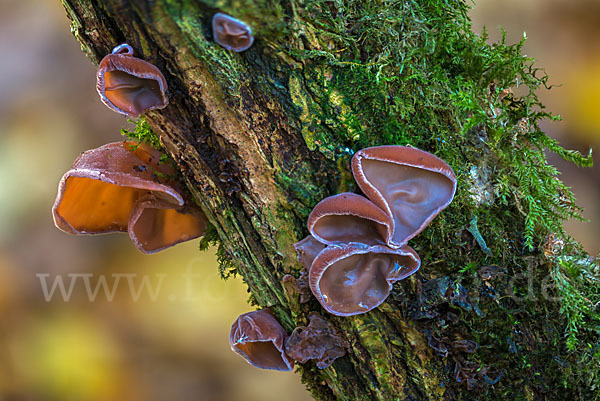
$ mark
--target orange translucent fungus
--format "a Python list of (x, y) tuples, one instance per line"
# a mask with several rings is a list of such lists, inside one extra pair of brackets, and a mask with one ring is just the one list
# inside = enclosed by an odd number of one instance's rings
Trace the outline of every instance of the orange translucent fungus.
[(115, 231), (128, 231), (133, 242), (143, 253), (152, 253), (181, 242), (201, 236), (205, 232), (206, 218), (200, 210), (185, 206), (182, 196), (175, 188), (175, 182), (168, 177), (173, 174), (173, 169), (167, 164), (160, 162), (161, 153), (147, 145), (134, 142), (115, 142), (83, 153), (76, 160), (72, 168), (61, 179), (56, 200), (53, 207), (53, 215), (56, 227), (70, 234), (97, 234)]
[(114, 111), (123, 114), (136, 117), (150, 110), (165, 108), (168, 104), (168, 99), (166, 95), (167, 85), (165, 78), (159, 69), (150, 63), (133, 56), (133, 49), (128, 44), (123, 44), (114, 48), (111, 54), (104, 57), (100, 62), (97, 73), (97, 90), (103, 103)]

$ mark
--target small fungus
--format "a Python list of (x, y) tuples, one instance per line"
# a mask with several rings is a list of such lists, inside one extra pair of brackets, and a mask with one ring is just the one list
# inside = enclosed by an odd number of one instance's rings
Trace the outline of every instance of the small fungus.
[(62, 178), (59, 184), (57, 197), (53, 206), (53, 217), (56, 226), (63, 231), (72, 234), (99, 234), (117, 231), (122, 232), (128, 231), (136, 247), (144, 253), (153, 253), (183, 241), (189, 240), (203, 235), (206, 225), (206, 218), (201, 211), (184, 205), (184, 199), (176, 189), (173, 181), (165, 177), (173, 174), (173, 170), (168, 164), (160, 163), (161, 153), (147, 145), (134, 142), (115, 142), (83, 153), (77, 158), (72, 167)]
[(389, 246), (399, 247), (418, 234), (452, 201), (456, 188), (456, 178), (453, 171), (444, 161), (429, 153), (415, 148), (391, 145), (366, 148), (357, 152), (352, 159), (352, 169), (355, 180), (368, 198), (392, 217), (392, 234)]
[(341, 193), (324, 199), (316, 205), (309, 216), (307, 225), (310, 232), (317, 240), (325, 244), (330, 245), (354, 242), (372, 245), (382, 245), (387, 243), (386, 239), (390, 236), (392, 223), (391, 218), (387, 213), (365, 197), (352, 193)]
[(217, 13), (213, 16), (212, 23), (212, 28), (214, 41), (226, 49), (237, 52), (243, 52), (252, 46), (254, 39), (251, 29), (246, 23), (223, 13)]
[(417, 253), (411, 248), (407, 246), (397, 249), (377, 245), (373, 246), (367, 246), (363, 244), (350, 243), (342, 245), (330, 246), (319, 253), (312, 263), (309, 273), (309, 282), (311, 290), (317, 299), (328, 312), (340, 316), (349, 316), (367, 312), (379, 306), (387, 297), (392, 289), (393, 283), (409, 276), (417, 271), (420, 266), (420, 259)]
[(297, 257), (299, 262), (303, 265), (307, 272), (309, 271), (314, 260), (317, 256), (326, 246), (311, 235), (310, 235), (293, 245), (297, 253)]
[(150, 63), (133, 56), (133, 48), (127, 44), (121, 44), (113, 49), (112, 53), (102, 58), (97, 71), (97, 83), (96, 87), (102, 101), (105, 105), (114, 111), (128, 116), (137, 117), (141, 114), (154, 109), (162, 109), (168, 105), (167, 88), (167, 83), (164, 76), (158, 68)]
[(293, 275), (287, 274), (282, 278), (282, 284), (286, 290), (288, 294), (299, 296), (299, 300), (300, 304), (309, 302), (312, 298), (312, 294), (308, 282), (308, 275), (307, 270), (302, 270), (297, 280)]
[(317, 360), (316, 364), (318, 368), (323, 369), (328, 367), (332, 364), (334, 360), (345, 355), (347, 349), (351, 345), (330, 324), (317, 313), (311, 313), (309, 317), (310, 321), (307, 327), (302, 326), (295, 328), (285, 345), (285, 350), (288, 355), (300, 363), (304, 363), (311, 359)]
[(284, 329), (273, 315), (269, 309), (262, 309), (241, 315), (233, 324), (231, 328), (229, 340), (230, 344), (232, 350), (244, 358), (247, 362), (256, 367), (281, 371), (292, 371), (294, 364), (294, 360), (285, 354), (284, 347), (285, 342), (288, 337)]

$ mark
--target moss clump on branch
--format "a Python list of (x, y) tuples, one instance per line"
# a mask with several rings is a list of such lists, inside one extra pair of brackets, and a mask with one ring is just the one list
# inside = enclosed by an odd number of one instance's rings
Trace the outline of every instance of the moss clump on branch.
[(129, 139), (148, 144), (156, 149), (164, 151), (163, 147), (158, 136), (154, 133), (152, 129), (144, 117), (142, 117), (137, 120), (128, 120), (128, 122), (134, 124), (135, 126), (134, 130), (132, 131), (122, 128), (121, 130), (121, 134)]

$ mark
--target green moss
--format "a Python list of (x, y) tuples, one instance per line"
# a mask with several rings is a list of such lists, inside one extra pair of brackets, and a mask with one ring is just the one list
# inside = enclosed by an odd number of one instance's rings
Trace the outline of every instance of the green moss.
[(164, 151), (163, 147), (158, 136), (154, 133), (150, 126), (143, 116), (137, 120), (128, 120), (129, 123), (135, 124), (135, 127), (133, 131), (128, 130), (123, 128), (121, 130), (121, 134), (129, 139), (145, 143), (159, 150)]
[(230, 261), (232, 260), (227, 253), (219, 237), (217, 230), (210, 224), (208, 224), (204, 235), (200, 240), (199, 247), (200, 251), (206, 251), (211, 247), (216, 248), (216, 253), (220, 276), (225, 280), (232, 276), (235, 277), (238, 273), (236, 266)]

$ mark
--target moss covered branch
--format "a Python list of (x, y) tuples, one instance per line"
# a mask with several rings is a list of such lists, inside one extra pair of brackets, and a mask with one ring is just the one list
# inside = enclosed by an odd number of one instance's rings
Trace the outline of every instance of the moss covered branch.
[[(137, 135), (157, 140), (174, 160), (195, 200), (213, 225), (202, 244), (217, 243), (224, 274), (239, 273), (247, 284), (254, 304), (272, 307), (287, 331), (308, 323), (309, 312), (321, 312), (350, 342), (350, 352), (323, 371), (310, 362), (298, 368), (309, 390), (317, 400), (449, 400), (460, 399), (501, 400), (564, 399), (565, 394), (582, 399), (600, 398), (600, 302), (598, 261), (585, 254), (561, 229), (564, 219), (581, 217), (572, 194), (544, 158), (548, 149), (579, 165), (591, 165), (591, 157), (564, 149), (540, 130), (539, 121), (554, 117), (540, 104), (535, 91), (546, 88), (547, 78), (521, 51), (522, 44), (487, 43), (487, 37), (472, 33), (465, 2), (458, 0), (235, 0), (170, 1), (62, 0), (81, 48), (95, 64), (118, 43), (128, 42), (140, 56), (162, 69), (169, 84), (170, 106), (148, 114)], [(298, 294), (281, 284), (284, 274), (301, 275), (292, 244), (306, 235), (305, 221), (313, 206), (325, 197), (341, 191), (356, 190), (348, 168), (352, 154), (363, 147), (387, 144), (409, 145), (432, 152), (452, 166), (459, 180), (455, 201), (412, 243), (424, 263), (418, 274), (395, 285), (392, 295), (381, 307), (369, 313), (345, 319), (326, 315), (315, 300), (301, 305)], [(228, 52), (213, 41), (209, 22), (215, 12), (225, 12), (250, 24), (257, 39), (245, 53)]]

